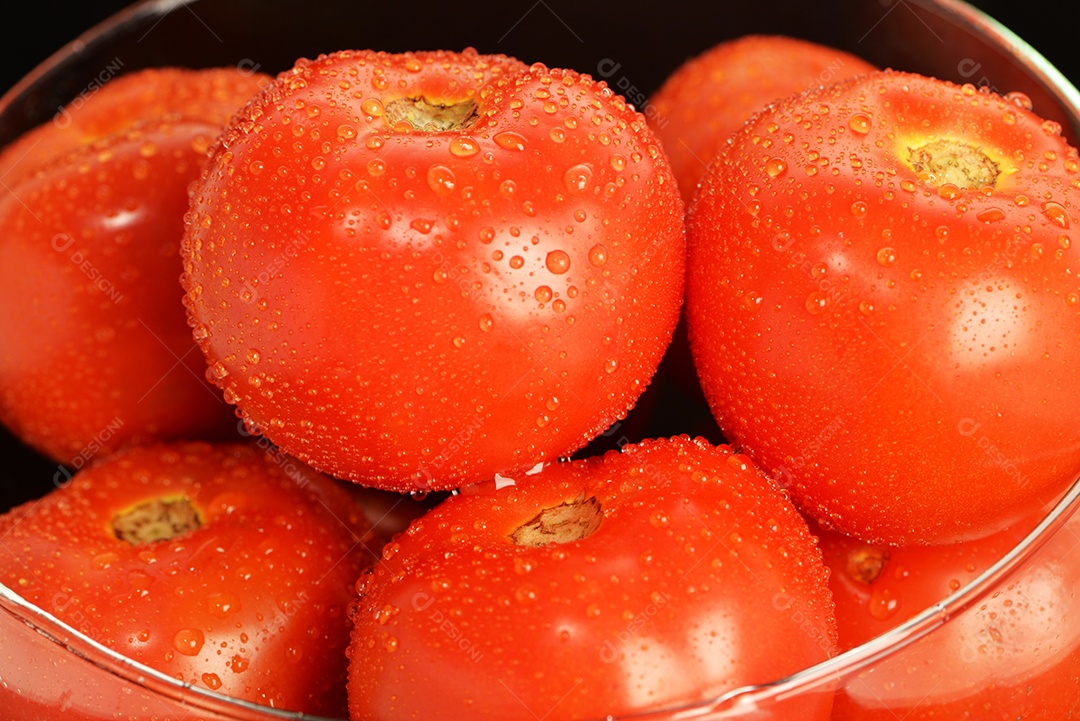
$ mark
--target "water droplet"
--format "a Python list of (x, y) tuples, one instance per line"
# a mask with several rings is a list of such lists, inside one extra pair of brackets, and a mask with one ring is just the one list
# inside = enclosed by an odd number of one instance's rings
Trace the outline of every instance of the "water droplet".
[(355, 128), (348, 124), (342, 124), (337, 127), (337, 135), (340, 140), (349, 140), (354, 138), (357, 136), (357, 132)]
[(869, 132), (872, 126), (871, 119), (866, 115), (862, 113), (855, 113), (849, 119), (849, 126), (852, 131), (861, 134), (865, 134)]
[(850, 207), (850, 210), (853, 216), (857, 218), (864, 218), (868, 210), (868, 206), (866, 202), (862, 201), (854, 201)]
[(446, 196), (451, 194), (456, 187), (456, 177), (453, 171), (445, 165), (435, 164), (429, 167), (427, 175), (427, 181), (429, 186), (437, 195)]
[(450, 141), (449, 147), (450, 153), (457, 157), (470, 157), (477, 154), (480, 150), (480, 146), (473, 138), (466, 136), (459, 136)]
[(579, 164), (568, 169), (564, 175), (564, 184), (568, 191), (572, 194), (578, 195), (586, 192), (592, 180), (593, 174), (591, 167), (585, 164)]
[(377, 98), (368, 98), (361, 102), (361, 110), (365, 115), (373, 117), (382, 117), (385, 111), (383, 104)]
[(516, 183), (512, 180), (506, 179), (500, 183), (499, 188), (500, 194), (509, 199), (513, 197), (516, 191), (517, 187)]
[(385, 173), (386, 169), (386, 165), (384, 161), (380, 159), (371, 159), (366, 165), (366, 169), (369, 174), (376, 177)]
[(902, 189), (908, 192), (914, 192), (918, 186), (916, 181), (909, 179), (905, 179), (901, 181), (900, 185)]
[(1005, 94), (1004, 99), (1016, 105), (1029, 111), (1033, 109), (1033, 103), (1030, 97), (1024, 93), (1019, 91), (1013, 91)]
[(604, 367), (604, 371), (609, 374), (614, 373), (618, 367), (618, 363), (617, 359), (610, 358), (605, 361)]
[(222, 682), (219, 676), (214, 673), (207, 672), (202, 674), (201, 678), (204, 684), (211, 690), (217, 690), (222, 686)]
[(553, 296), (552, 289), (546, 285), (542, 285), (536, 289), (534, 295), (537, 301), (544, 303), (550, 302)]
[(626, 158), (620, 154), (613, 154), (610, 159), (610, 163), (613, 169), (617, 171), (622, 171), (626, 168), (627, 164)]
[(368, 149), (377, 150), (384, 146), (384, 140), (381, 136), (375, 135), (370, 135), (365, 142), (365, 144)]
[(510, 258), (509, 262), (509, 266), (513, 269), (519, 269), (523, 267), (525, 262), (523, 256), (515, 255)]
[(387, 212), (380, 212), (376, 217), (376, 222), (379, 228), (383, 230), (388, 230), (392, 225), (392, 218)]
[(1042, 208), (1043, 212), (1050, 221), (1056, 225), (1064, 229), (1069, 229), (1070, 225), (1070, 219), (1067, 210), (1059, 203), (1052, 201), (1043, 203)]
[(479, 232), (479, 236), (482, 243), (486, 244), (490, 244), (494, 239), (496, 234), (494, 229), (490, 227), (483, 227)]
[(874, 305), (868, 301), (864, 300), (859, 302), (859, 309), (862, 314), (868, 316), (872, 315), (874, 311)]
[(882, 621), (887, 620), (893, 616), (897, 611), (899, 607), (899, 601), (895, 593), (892, 589), (885, 588), (881, 589), (876, 589), (872, 592), (868, 607), (870, 615), (874, 618)]
[(665, 512), (658, 510), (649, 515), (649, 523), (655, 528), (660, 529), (666, 527), (669, 523), (669, 518)]
[(991, 207), (976, 213), (976, 219), (985, 223), (997, 222), (1003, 220), (1006, 216), (1005, 212), (1001, 209), (996, 207)]
[(890, 267), (894, 265), (896, 261), (896, 251), (891, 247), (886, 246), (879, 249), (876, 255), (878, 263), (884, 267)]
[(423, 67), (423, 65), (418, 59), (414, 58), (410, 58), (406, 60), (404, 67), (407, 71), (411, 73), (417, 73), (421, 71)]
[(942, 199), (952, 200), (962, 196), (962, 190), (957, 185), (950, 183), (944, 183), (937, 188), (937, 193)]
[(829, 295), (821, 291), (813, 291), (806, 297), (805, 306), (807, 311), (814, 315), (820, 315), (826, 310), (829, 304)]
[(414, 230), (423, 234), (429, 234), (434, 227), (435, 221), (424, 219), (415, 219), (410, 223), (410, 227)]
[(494, 326), (494, 318), (489, 314), (485, 314), (479, 317), (479, 327), (482, 332), (490, 332)]
[(558, 275), (565, 274), (570, 268), (571, 262), (571, 258), (565, 251), (559, 250), (555, 250), (548, 253), (546, 257), (545, 264), (548, 270), (552, 273)]
[(1067, 305), (1071, 307), (1077, 305), (1080, 301), (1080, 294), (1073, 292), (1069, 292), (1065, 297), (1065, 301)]
[(186, 656), (194, 656), (198, 654), (204, 645), (205, 639), (203, 632), (197, 629), (188, 628), (179, 630), (173, 638), (173, 647), (180, 653)]
[(492, 140), (503, 149), (515, 151), (523, 151), (526, 146), (526, 139), (521, 135), (512, 131), (504, 131), (494, 135)]
[(588, 257), (591, 264), (596, 267), (601, 267), (605, 265), (608, 259), (607, 250), (605, 246), (601, 244), (596, 244), (589, 251)]
[(767, 174), (772, 178), (776, 178), (784, 173), (787, 169), (787, 163), (783, 159), (774, 157), (769, 159), (766, 163), (765, 169)]

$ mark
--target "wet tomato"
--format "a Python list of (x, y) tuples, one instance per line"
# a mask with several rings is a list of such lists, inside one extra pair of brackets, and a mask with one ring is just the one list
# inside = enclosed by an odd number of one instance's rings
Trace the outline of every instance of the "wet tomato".
[(403, 54), (344, 52), (300, 62), (251, 103), (233, 125), (194, 194), (183, 247), (189, 320), (210, 364), (209, 376), (257, 429), (285, 450), (334, 475), (394, 490), (447, 488), (520, 471), (578, 449), (626, 412), (650, 380), (676, 324), (683, 289), (684, 245), (681, 201), (662, 152), (641, 116), (604, 85), (576, 73), (468, 51)]
[[(176, 444), (135, 448), (96, 462), (43, 499), (17, 507), (0, 518), (0, 581), (19, 595), (111, 649), (184, 682), (260, 704), (324, 715), (344, 715), (348, 610), (357, 576), (375, 557), (367, 548), (378, 549), (362, 510), (335, 482), (284, 456), (245, 445)], [(47, 699), (49, 691), (37, 688), (34, 695)]]
[(804, 40), (780, 36), (749, 35), (721, 43), (685, 63), (672, 74), (650, 100), (650, 123), (667, 152), (684, 201), (689, 203), (713, 156), (734, 132), (768, 104), (803, 90), (876, 70), (874, 66), (852, 54)]
[[(742, 455), (685, 437), (626, 446), (601, 457), (549, 465), (517, 484), (491, 483), (465, 489), (420, 519), (385, 548), (383, 560), (357, 584), (361, 595), (352, 637), (349, 696), (353, 719), (588, 719), (615, 716), (712, 699), (734, 688), (778, 679), (829, 657), (836, 650), (833, 610), (820, 553), (807, 527), (787, 498)], [(775, 711), (785, 719), (828, 719), (830, 692), (782, 704)]]
[(231, 410), (204, 381), (205, 363), (191, 339), (181, 303), (179, 247), (190, 182), (198, 176), (210, 145), (223, 127), (229, 107), (234, 111), (258, 88), (260, 76), (238, 76), (235, 70), (151, 71), (130, 75), (109, 84), (6, 149), (0, 159), (6, 191), (0, 197), (0, 401), (0, 419), (27, 443), (58, 461), (79, 467), (91, 456), (126, 444), (173, 438), (220, 438), (235, 431)]
[(1073, 217), (1080, 213), (1080, 162), (1053, 122), (1044, 122), (1026, 108), (1023, 96), (1005, 97), (910, 74), (889, 72), (864, 76), (790, 98), (758, 116), (718, 155), (689, 214), (690, 254), (687, 307), (692, 348), (706, 395), (724, 433), (781, 482), (812, 517), (855, 536), (898, 544), (954, 542), (988, 535), (1037, 512), (1080, 474), (1080, 406), (1071, 400), (1080, 392), (1080, 289)]
[(982, 539), (944, 546), (885, 547), (830, 533), (822, 534), (821, 545), (826, 564), (831, 568), (830, 585), (834, 593), (841, 649), (853, 648), (937, 603), (941, 605), (929, 623), (932, 632), (880, 661), (846, 680), (836, 700), (832, 721), (874, 721), (956, 719), (1051, 721), (1068, 718), (1077, 711), (1078, 690), (1076, 670), (1080, 667), (1080, 618), (1070, 611), (1075, 605), (1080, 573), (1077, 561), (1080, 521), (1074, 516), (1018, 569), (997, 574), (970, 592), (964, 604), (945, 598), (977, 578), (1016, 546), (1035, 525), (1034, 519)]

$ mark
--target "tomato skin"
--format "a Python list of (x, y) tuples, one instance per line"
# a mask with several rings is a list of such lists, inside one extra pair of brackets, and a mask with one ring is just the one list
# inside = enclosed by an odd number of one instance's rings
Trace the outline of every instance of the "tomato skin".
[[(288, 452), (329, 473), (391, 490), (444, 489), (517, 471), (578, 449), (627, 411), (647, 384), (672, 334), (681, 302), (685, 253), (680, 201), (662, 153), (641, 117), (602, 84), (573, 73), (470, 52), (394, 55), (349, 51), (298, 63), (245, 110), (195, 190), (183, 248), (189, 319), (211, 367), (209, 376), (255, 427)], [(392, 101), (403, 95), (445, 104), (475, 99), (477, 121), (463, 130), (403, 132), (384, 119)]]
[[(831, 656), (835, 647), (831, 601), (815, 541), (790, 503), (744, 456), (686, 437), (646, 442), (590, 459), (549, 465), (512, 488), (470, 487), (421, 518), (385, 548), (383, 562), (357, 584), (362, 593), (352, 640), (349, 691), (352, 718), (531, 719), (585, 719), (615, 716), (708, 699), (739, 686), (776, 679)], [(561, 543), (525, 547), (511, 540), (515, 530), (545, 509), (594, 499), (603, 515), (591, 535)], [(828, 719), (830, 695), (802, 698), (783, 718)]]
[[(84, 461), (88, 446), (106, 452), (122, 445), (192, 435), (223, 437), (235, 433), (236, 419), (201, 379), (206, 365), (193, 349), (180, 300), (178, 251), (188, 183), (198, 172), (204, 150), (218, 130), (214, 125), (183, 123), (147, 127), (124, 138), (96, 144), (35, 177), (22, 183), (16, 194), (0, 199), (0, 223), (6, 230), (0, 241), (0, 254), (6, 260), (0, 270), (0, 390), (0, 419), (27, 443), (64, 464)], [(158, 149), (151, 158), (142, 155), (144, 145)]]
[(114, 78), (96, 90), (91, 88), (57, 112), (53, 120), (28, 132), (6, 147), (0, 158), (0, 177), (11, 188), (74, 151), (128, 130), (142, 123), (157, 121), (193, 121), (223, 127), (242, 104), (270, 80), (264, 73), (243, 72), (233, 68), (214, 68), (199, 70), (176, 68), (149, 68)]
[(25, 442), (59, 462), (78, 467), (97, 452), (105, 454), (126, 444), (177, 438), (235, 438), (236, 420), (231, 410), (204, 381), (205, 363), (191, 341), (181, 301), (179, 248), (189, 183), (198, 176), (210, 145), (221, 130), (227, 108), (236, 109), (257, 86), (258, 76), (237, 79), (236, 71), (148, 71), (127, 76), (109, 84), (67, 112), (68, 125), (47, 124), (27, 134), (0, 155), (0, 165), (9, 189), (0, 200), (0, 365), (0, 419)]
[[(912, 721), (977, 718), (992, 721), (1052, 721), (1071, 717), (1080, 698), (1080, 619), (1075, 612), (1076, 590), (1080, 585), (1080, 566), (1074, 562), (1079, 520), (1075, 515), (1029, 561), (963, 610), (953, 610), (945, 624), (916, 642), (849, 679), (837, 697), (832, 721), (886, 721), (901, 717)], [(940, 600), (979, 575), (1019, 542), (1035, 524), (1030, 521), (989, 537), (950, 546), (893, 548), (879, 578), (866, 585), (854, 580), (845, 568), (844, 556), (862, 542), (826, 533), (820, 539), (836, 603), (841, 648), (853, 647)], [(896, 601), (892, 616), (880, 613), (884, 597)]]
[[(909, 74), (889, 72), (855, 79), (782, 101), (738, 133), (717, 159), (689, 215), (690, 257), (687, 308), (693, 352), (707, 397), (725, 435), (783, 483), (812, 517), (852, 535), (898, 544), (954, 542), (984, 536), (1033, 514), (1080, 475), (1079, 407), (1070, 400), (1079, 389), (1080, 315), (1074, 269), (1076, 231), (1068, 219), (1078, 211), (1077, 154), (1052, 127), (1008, 99)], [(991, 156), (1001, 171), (994, 188), (937, 187), (908, 164), (907, 153), (935, 136), (969, 142)]]
[[(355, 578), (375, 557), (364, 545), (378, 549), (362, 510), (331, 480), (294, 461), (250, 445), (193, 443), (139, 447), (97, 461), (44, 499), (17, 507), (0, 518), (0, 580), (27, 600), (112, 649), (188, 683), (260, 704), (324, 715), (344, 715), (348, 604), (353, 600)], [(201, 517), (201, 526), (170, 539), (133, 544), (118, 538), (112, 527), (116, 515), (152, 499), (188, 498)]]
[(650, 100), (654, 112), (650, 114), (651, 125), (667, 152), (684, 201), (689, 204), (710, 160), (734, 132), (768, 104), (804, 90), (856, 75), (876, 71), (876, 67), (854, 55), (808, 41), (780, 36), (749, 35), (721, 43), (684, 63), (670, 76)]
[(954, 593), (975, 579), (1018, 544), (1036, 524), (1030, 520), (984, 538), (962, 543), (939, 546), (911, 546), (899, 547), (867, 543), (856, 538), (830, 531), (819, 531), (818, 538), (825, 563), (830, 569), (829, 584), (836, 606), (840, 650), (846, 651), (880, 635)]

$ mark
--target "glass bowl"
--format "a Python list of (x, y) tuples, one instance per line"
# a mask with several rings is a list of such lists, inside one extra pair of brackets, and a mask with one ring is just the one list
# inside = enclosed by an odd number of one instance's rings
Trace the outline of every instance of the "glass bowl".
[[(902, 0), (892, 5), (875, 0), (779, 1), (701, 5), (635, 2), (612, 5), (489, 2), (400, 4), (270, 0), (155, 0), (126, 9), (56, 52), (0, 99), (0, 146), (40, 123), (63, 120), (58, 110), (113, 75), (153, 66), (235, 66), (239, 72), (276, 72), (290, 67), (296, 58), (347, 48), (393, 50), (471, 47), (593, 73), (648, 112), (647, 97), (680, 62), (724, 39), (748, 33), (777, 33), (801, 37), (853, 52), (877, 64), (1029, 95), (1038, 114), (1060, 123), (1073, 146), (1080, 135), (1080, 95), (1060, 73), (1014, 34), (972, 7), (956, 0)], [(833, 696), (836, 719), (1061, 719), (1080, 712), (1080, 524), (1080, 482), (1069, 491), (1020, 545), (970, 584), (890, 632), (822, 664), (770, 684), (736, 690), (705, 703), (636, 716), (648, 720), (790, 719), (792, 709)], [(229, 720), (314, 719), (237, 701), (175, 680), (114, 653), (55, 618), (65, 601), (61, 593), (48, 608), (35, 607), (0, 585), (0, 708), (5, 719), (63, 718), (73, 721), (116, 719)], [(67, 481), (64, 469), (39, 457), (0, 431), (9, 480), (0, 489), (0, 511)], [(674, 409), (652, 429), (658, 435), (681, 432), (682, 409)]]

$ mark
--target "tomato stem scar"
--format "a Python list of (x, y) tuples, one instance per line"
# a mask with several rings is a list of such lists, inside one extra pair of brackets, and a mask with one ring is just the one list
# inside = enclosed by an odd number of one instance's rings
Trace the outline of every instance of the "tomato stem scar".
[(479, 119), (478, 106), (475, 100), (470, 99), (455, 103), (446, 104), (431, 101), (421, 96), (394, 99), (385, 105), (384, 118), (393, 127), (404, 121), (417, 130), (432, 132), (462, 130), (471, 126)]
[(117, 514), (112, 520), (112, 529), (117, 538), (132, 545), (142, 545), (175, 538), (188, 532), (198, 529), (202, 524), (197, 510), (191, 501), (184, 496), (174, 498), (154, 499), (143, 502)]
[(999, 166), (979, 148), (964, 142), (948, 139), (937, 139), (924, 144), (916, 148), (909, 147), (908, 163), (923, 180), (937, 186), (951, 184), (963, 189), (988, 187), (994, 187), (1000, 174)]
[(889, 558), (888, 551), (882, 548), (870, 547), (852, 549), (847, 558), (846, 569), (848, 575), (854, 580), (864, 584), (869, 584), (875, 581), (881, 574)]
[(554, 543), (559, 544), (568, 543), (586, 538), (597, 530), (603, 517), (601, 505), (595, 497), (585, 498), (583, 494), (576, 499), (554, 507), (544, 509), (532, 519), (515, 530), (510, 536), (517, 546), (539, 547)]

